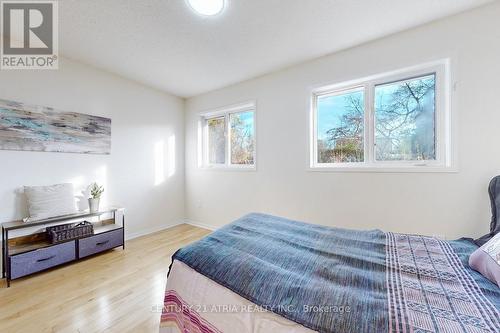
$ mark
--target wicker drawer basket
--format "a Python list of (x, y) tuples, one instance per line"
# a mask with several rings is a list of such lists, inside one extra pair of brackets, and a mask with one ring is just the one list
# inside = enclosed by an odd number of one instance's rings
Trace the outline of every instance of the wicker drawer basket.
[(92, 235), (94, 231), (92, 223), (85, 221), (76, 224), (72, 223), (53, 226), (46, 228), (47, 237), (52, 244), (57, 243), (73, 239), (80, 238)]

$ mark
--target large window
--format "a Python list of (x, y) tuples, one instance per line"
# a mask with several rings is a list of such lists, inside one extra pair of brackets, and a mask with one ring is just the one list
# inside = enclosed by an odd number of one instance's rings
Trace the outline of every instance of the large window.
[(201, 166), (206, 167), (222, 167), (251, 168), (255, 167), (255, 103), (247, 103), (240, 105), (226, 108), (202, 114), (200, 122), (202, 131), (201, 140)]
[(450, 132), (447, 96), (447, 61), (415, 69), (369, 78), (352, 83), (323, 88), (315, 91), (313, 95), (311, 168), (377, 170), (387, 169), (392, 170), (400, 168), (404, 170), (446, 169), (451, 165), (450, 148)]

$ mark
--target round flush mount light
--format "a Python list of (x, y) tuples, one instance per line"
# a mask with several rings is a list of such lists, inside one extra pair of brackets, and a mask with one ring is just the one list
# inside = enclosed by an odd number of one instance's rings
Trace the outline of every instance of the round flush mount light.
[(225, 0), (187, 0), (188, 5), (197, 13), (204, 16), (213, 16), (221, 13), (225, 6)]

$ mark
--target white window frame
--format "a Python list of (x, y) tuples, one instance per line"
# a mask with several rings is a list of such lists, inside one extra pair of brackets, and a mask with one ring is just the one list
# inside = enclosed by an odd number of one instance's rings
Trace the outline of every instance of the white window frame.
[[(250, 101), (203, 112), (199, 114), (198, 131), (198, 167), (204, 169), (246, 170), (256, 170), (257, 160), (257, 128), (256, 124), (257, 118), (257, 109), (255, 101)], [(254, 164), (232, 164), (231, 159), (231, 134), (230, 117), (232, 114), (253, 111), (253, 135), (254, 145), (253, 158)], [(208, 120), (223, 117), (225, 118), (225, 129), (224, 133), (225, 139), (225, 164), (219, 164), (209, 163), (208, 130)]]
[[(456, 172), (454, 163), (455, 155), (452, 141), (450, 103), (450, 63), (448, 59), (438, 61), (391, 72), (338, 84), (323, 86), (312, 91), (310, 118), (310, 157), (309, 170), (315, 171), (405, 172)], [(375, 157), (375, 86), (409, 80), (435, 73), (435, 140), (436, 160), (418, 161), (378, 161)], [(364, 162), (318, 163), (317, 138), (317, 101), (319, 97), (332, 96), (356, 90), (364, 91), (365, 112), (364, 117), (364, 145), (365, 157)]]

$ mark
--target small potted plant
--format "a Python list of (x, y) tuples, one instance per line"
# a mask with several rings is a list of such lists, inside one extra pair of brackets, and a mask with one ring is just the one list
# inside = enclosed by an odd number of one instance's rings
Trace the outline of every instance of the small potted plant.
[(88, 200), (89, 202), (89, 209), (91, 213), (93, 213), (99, 211), (99, 206), (100, 198), (104, 190), (103, 186), (99, 186), (95, 181), (94, 183), (90, 185), (90, 192), (91, 196)]

